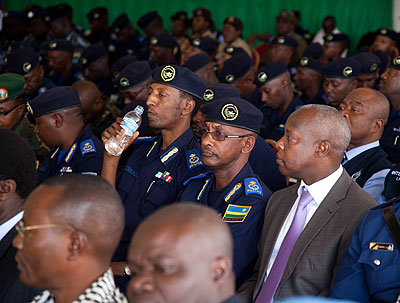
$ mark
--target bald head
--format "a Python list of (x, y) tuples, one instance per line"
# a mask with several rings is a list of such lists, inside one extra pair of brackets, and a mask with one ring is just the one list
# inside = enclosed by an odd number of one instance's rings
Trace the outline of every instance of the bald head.
[(56, 222), (71, 225), (77, 230), (83, 232), (86, 236), (92, 248), (91, 252), (104, 262), (109, 262), (119, 242), (123, 230), (125, 217), (124, 208), (117, 193), (110, 184), (100, 177), (94, 176), (74, 174), (52, 177), (43, 182), (39, 187), (43, 189), (46, 188), (54, 190), (58, 193), (56, 201), (50, 204), (48, 211), (49, 217)]
[(100, 91), (96, 85), (93, 82), (85, 80), (81, 80), (74, 83), (72, 87), (77, 90), (82, 106), (82, 112), (85, 122), (90, 122), (100, 116), (104, 108), (104, 104), (101, 95)]

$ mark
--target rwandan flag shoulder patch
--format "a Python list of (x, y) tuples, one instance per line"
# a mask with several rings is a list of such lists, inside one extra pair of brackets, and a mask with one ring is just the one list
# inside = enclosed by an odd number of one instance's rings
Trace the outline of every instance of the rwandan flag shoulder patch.
[(229, 204), (225, 212), (223, 217), (223, 221), (229, 223), (239, 223), (244, 221), (250, 210), (252, 206), (243, 206), (239, 205)]

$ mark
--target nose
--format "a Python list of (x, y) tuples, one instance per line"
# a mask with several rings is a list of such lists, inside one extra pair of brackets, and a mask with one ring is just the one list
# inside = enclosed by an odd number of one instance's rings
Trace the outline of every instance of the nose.
[(388, 71), (386, 71), (381, 75), (381, 79), (387, 80), (385, 79), (387, 79)]
[(278, 150), (282, 150), (284, 149), (283, 140), (284, 136), (282, 136), (276, 143), (276, 147)]
[(156, 104), (157, 99), (155, 95), (155, 92), (152, 92), (148, 97), (148, 98), (146, 102), (146, 104), (148, 107), (153, 106)]
[(17, 234), (13, 240), (12, 245), (13, 243), (13, 247), (19, 250), (21, 250), (23, 247), (23, 238), (21, 237), (19, 233), (17, 233)]
[(201, 145), (204, 146), (211, 146), (213, 145), (212, 140), (213, 142), (211, 135), (212, 134), (208, 132), (205, 136), (201, 138)]
[(134, 301), (131, 298), (142, 293), (151, 292), (154, 288), (153, 280), (150, 273), (146, 271), (142, 271), (138, 274), (135, 274), (130, 280), (128, 286), (127, 292), (130, 299), (129, 301), (132, 302)]
[(34, 132), (37, 134), (39, 134), (39, 131), (37, 123), (34, 127)]

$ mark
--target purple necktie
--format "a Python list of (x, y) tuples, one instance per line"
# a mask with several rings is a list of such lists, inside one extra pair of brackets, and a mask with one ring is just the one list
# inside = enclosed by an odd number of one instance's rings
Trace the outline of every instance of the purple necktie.
[(290, 227), (282, 243), (273, 265), (267, 278), (261, 289), (255, 302), (258, 303), (269, 303), (273, 301), (273, 298), (281, 279), (294, 246), (304, 227), (307, 214), (307, 206), (313, 199), (309, 192), (305, 190), (303, 185), (302, 192), (294, 218)]

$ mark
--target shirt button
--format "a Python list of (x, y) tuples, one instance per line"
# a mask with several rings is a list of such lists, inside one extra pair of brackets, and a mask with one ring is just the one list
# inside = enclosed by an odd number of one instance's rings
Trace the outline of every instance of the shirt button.
[(382, 262), (378, 259), (376, 259), (372, 262), (377, 266), (379, 266), (381, 263)]

